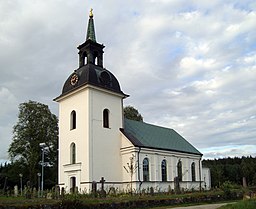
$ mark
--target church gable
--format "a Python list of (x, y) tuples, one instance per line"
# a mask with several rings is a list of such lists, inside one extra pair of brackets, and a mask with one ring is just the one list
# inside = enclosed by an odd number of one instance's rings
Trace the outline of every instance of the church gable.
[(134, 147), (133, 143), (128, 139), (130, 138), (128, 138), (123, 134), (121, 134), (121, 149), (129, 148)]
[(162, 127), (149, 124), (142, 122), (125, 119), (124, 122), (124, 128), (122, 129), (121, 130), (124, 135), (129, 139), (134, 146), (139, 147), (143, 147), (147, 148), (167, 150), (180, 152), (193, 154), (202, 155), (200, 152), (185, 139), (174, 130), (172, 129)]

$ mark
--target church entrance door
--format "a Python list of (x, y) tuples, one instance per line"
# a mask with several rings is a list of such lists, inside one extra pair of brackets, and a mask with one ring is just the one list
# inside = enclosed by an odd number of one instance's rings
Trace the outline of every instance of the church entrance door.
[(70, 192), (73, 193), (75, 192), (76, 184), (76, 177), (71, 177), (70, 180)]

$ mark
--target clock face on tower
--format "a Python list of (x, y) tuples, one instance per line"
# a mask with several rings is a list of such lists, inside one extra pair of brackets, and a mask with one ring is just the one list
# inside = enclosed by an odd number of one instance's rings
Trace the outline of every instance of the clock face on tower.
[(73, 74), (71, 77), (70, 81), (71, 85), (75, 86), (74, 85), (78, 82), (78, 75), (77, 74)]

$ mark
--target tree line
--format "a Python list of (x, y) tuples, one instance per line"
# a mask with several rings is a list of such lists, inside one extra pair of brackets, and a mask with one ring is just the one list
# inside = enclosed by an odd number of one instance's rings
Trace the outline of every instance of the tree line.
[(244, 157), (240, 157), (229, 158), (231, 157), (221, 159), (207, 160), (203, 160), (202, 163), (204, 167), (206, 167), (210, 168), (211, 174), (211, 183), (213, 188), (218, 187), (220, 187), (224, 182), (229, 181), (234, 184), (241, 185), (242, 185), (243, 181), (243, 177), (245, 177), (247, 185), (250, 186), (255, 186), (256, 184), (256, 157), (248, 156), (249, 157), (242, 156)]

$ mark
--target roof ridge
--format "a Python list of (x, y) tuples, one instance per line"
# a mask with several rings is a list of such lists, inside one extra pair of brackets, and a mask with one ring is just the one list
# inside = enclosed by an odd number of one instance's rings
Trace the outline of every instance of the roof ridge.
[(142, 121), (138, 121), (126, 118), (124, 119), (129, 120), (135, 122), (147, 124), (147, 125), (157, 127), (159, 128), (172, 130), (176, 132), (177, 133), (173, 128), (166, 127), (154, 124), (153, 124), (146, 122)]

